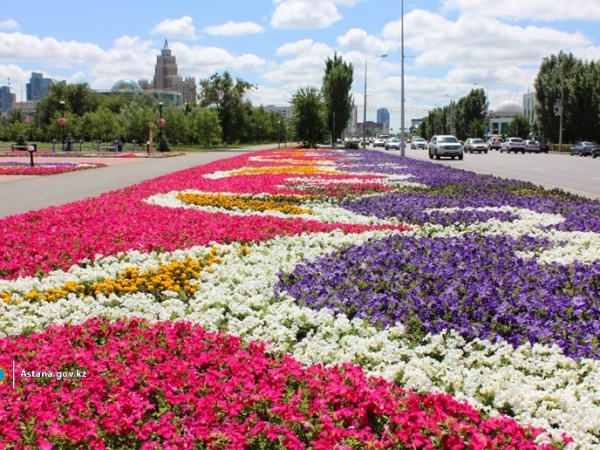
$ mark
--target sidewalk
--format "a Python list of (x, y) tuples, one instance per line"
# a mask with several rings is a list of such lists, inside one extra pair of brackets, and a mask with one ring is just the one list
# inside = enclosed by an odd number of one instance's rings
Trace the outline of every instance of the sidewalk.
[[(138, 183), (142, 181), (177, 171), (258, 150), (259, 148), (200, 153), (189, 153), (183, 156), (156, 159), (138, 158), (125, 159), (108, 162), (107, 157), (98, 162), (111, 165), (107, 167), (78, 171), (55, 175), (14, 177), (9, 182), (5, 179), (0, 184), (0, 218), (53, 206), (57, 206), (92, 197)], [(263, 145), (260, 149), (266, 149)]]

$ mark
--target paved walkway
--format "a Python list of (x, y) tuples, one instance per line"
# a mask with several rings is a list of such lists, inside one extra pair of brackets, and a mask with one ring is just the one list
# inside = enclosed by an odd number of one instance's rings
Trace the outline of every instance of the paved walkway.
[[(9, 181), (4, 180), (0, 185), (0, 218), (53, 206), (57, 206), (92, 197), (138, 183), (144, 180), (153, 178), (180, 170), (206, 164), (216, 160), (228, 158), (260, 149), (258, 147), (241, 150), (234, 150), (200, 153), (188, 153), (183, 156), (155, 159), (137, 158), (118, 160), (119, 164), (112, 164), (108, 167), (66, 173), (57, 175), (17, 177)], [(107, 163), (107, 158), (98, 162)]]

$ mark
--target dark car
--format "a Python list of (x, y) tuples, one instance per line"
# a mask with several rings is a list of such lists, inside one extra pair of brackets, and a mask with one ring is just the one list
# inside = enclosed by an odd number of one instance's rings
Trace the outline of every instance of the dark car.
[(540, 141), (540, 150), (546, 153), (548, 153), (550, 150), (550, 144), (546, 141)]
[(598, 147), (592, 150), (592, 156), (595, 160), (595, 158), (600, 156), (600, 147)]
[(571, 146), (570, 152), (571, 156), (576, 154), (580, 156), (584, 156), (593, 155), (593, 150), (599, 147), (597, 143), (586, 141), (579, 141), (572, 148)]

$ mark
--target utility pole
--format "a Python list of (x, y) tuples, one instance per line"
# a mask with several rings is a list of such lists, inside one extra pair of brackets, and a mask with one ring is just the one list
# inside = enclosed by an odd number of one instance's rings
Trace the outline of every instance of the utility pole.
[(404, 13), (403, 0), (401, 0), (401, 125), (401, 131), (400, 136), (401, 140), (400, 144), (401, 150), (401, 156), (405, 158), (405, 133), (404, 129), (405, 113), (405, 104), (404, 106), (405, 98), (404, 73), (404, 58), (405, 60), (404, 51)]

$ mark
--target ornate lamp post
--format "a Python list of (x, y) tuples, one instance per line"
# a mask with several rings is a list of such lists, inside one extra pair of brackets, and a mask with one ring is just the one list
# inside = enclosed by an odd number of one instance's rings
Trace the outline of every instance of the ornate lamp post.
[(166, 143), (164, 142), (163, 129), (166, 124), (166, 122), (164, 118), (163, 117), (163, 102), (159, 102), (159, 118), (156, 122), (159, 128), (159, 143), (158, 150), (161, 151), (167, 151), (168, 149)]
[(58, 120), (57, 122), (58, 124), (61, 128), (61, 133), (62, 151), (66, 150), (65, 149), (65, 140), (64, 138), (65, 128), (67, 124), (67, 120), (64, 116), (64, 111), (65, 103), (62, 99), (59, 103), (60, 104), (61, 116)]

